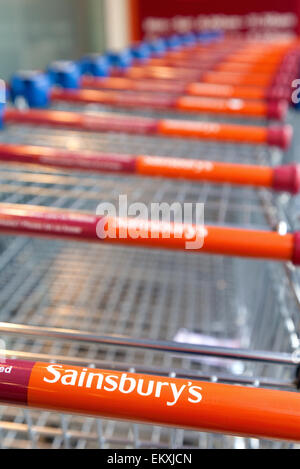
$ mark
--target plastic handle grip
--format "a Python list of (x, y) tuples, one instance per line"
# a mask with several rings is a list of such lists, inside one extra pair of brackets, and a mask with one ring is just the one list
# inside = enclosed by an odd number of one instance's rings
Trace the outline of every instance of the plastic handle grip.
[(37, 408), (115, 419), (119, 419), (158, 425), (166, 425), (196, 430), (238, 435), (294, 441), (300, 441), (300, 401), (297, 393), (183, 379), (82, 367), (59, 364), (13, 360), (5, 360), (1, 363), (0, 384), (0, 402)]
[(76, 129), (85, 131), (104, 132), (121, 132), (133, 134), (150, 134), (165, 136), (204, 139), (226, 142), (244, 143), (251, 144), (276, 146), (286, 150), (291, 142), (293, 133), (290, 125), (275, 127), (268, 127), (248, 126), (229, 124), (219, 124), (211, 122), (199, 122), (176, 120), (158, 120), (149, 118), (113, 116), (109, 115), (102, 116), (60, 111), (40, 111), (36, 110), (20, 111), (13, 109), (6, 109), (3, 116), (4, 123), (17, 123), (26, 125), (33, 125), (50, 126)]
[(295, 195), (300, 189), (300, 172), (299, 165), (295, 164), (285, 165), (274, 168), (264, 166), (237, 164), (179, 158), (150, 156), (100, 152), (70, 151), (51, 147), (8, 144), (0, 144), (0, 162), (11, 163), (35, 164), (73, 170), (83, 170), (91, 172), (104, 172), (129, 173), (153, 177), (178, 178), (192, 181), (220, 183), (226, 183), (259, 187), (271, 188), (277, 191), (285, 191)]
[(31, 206), (0, 203), (0, 232), (20, 235), (68, 239), (80, 241), (117, 243), (163, 249), (186, 250), (190, 252), (197, 252), (235, 256), (269, 259), (281, 261), (291, 261), (295, 259), (295, 251), (299, 248), (295, 244), (295, 236), (291, 234), (281, 235), (275, 232), (213, 226), (196, 225), (181, 223), (157, 222), (149, 220), (139, 220), (132, 218), (106, 217), (79, 213), (73, 211), (61, 210), (38, 206)]
[(135, 108), (139, 108), (170, 109), (174, 108), (181, 111), (190, 112), (196, 112), (222, 114), (229, 114), (260, 118), (271, 118), (281, 120), (286, 117), (288, 106), (286, 102), (276, 101), (268, 104), (262, 101), (250, 101), (239, 99), (230, 99), (210, 98), (187, 96), (177, 97), (170, 94), (164, 94), (158, 95), (151, 93), (142, 93), (130, 92), (124, 93), (115, 91), (86, 90), (71, 91), (57, 90), (52, 91), (51, 98), (54, 101), (59, 101), (101, 104), (106, 104), (111, 106)]
[(205, 122), (195, 122), (176, 120), (160, 120), (158, 130), (160, 134), (171, 136), (205, 139), (211, 140), (262, 145), (278, 146), (283, 149), (287, 149), (291, 142), (293, 133), (291, 126), (271, 127), (246, 126), (231, 124), (224, 124)]

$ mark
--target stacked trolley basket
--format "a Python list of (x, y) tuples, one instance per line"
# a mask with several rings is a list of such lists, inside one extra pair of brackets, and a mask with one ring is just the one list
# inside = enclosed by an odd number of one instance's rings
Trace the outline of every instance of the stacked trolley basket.
[[(297, 366), (299, 343), (299, 294), (294, 263), (299, 262), (298, 237), (293, 235), (278, 194), (270, 188), (275, 175), (270, 168), (284, 164), (284, 147), (289, 130), (281, 124), (271, 135), (265, 132), (265, 122), (242, 118), (237, 123), (227, 116), (177, 113), (176, 109), (129, 109), (119, 104), (134, 99), (143, 103), (143, 94), (125, 94), (115, 103), (89, 99), (89, 105), (74, 104), (77, 91), (55, 88), (50, 98), (64, 97), (50, 106), (53, 111), (7, 108), (3, 113), (4, 127), (1, 134), (0, 155), (1, 200), (0, 211), (0, 336), (5, 342), (6, 370), (0, 376), (0, 393), (3, 404), (0, 411), (0, 445), (4, 448), (230, 448), (289, 447), (300, 438)], [(205, 223), (213, 226), (208, 252), (184, 252), (183, 242), (170, 246), (170, 240), (140, 243), (137, 239), (127, 247), (128, 240), (100, 240), (95, 232), (96, 210), (100, 202), (118, 205), (118, 195), (126, 195), (129, 203), (143, 202), (149, 208), (152, 202), (204, 203)], [(46, 369), (31, 362), (59, 363), (81, 373), (75, 366), (112, 370), (109, 392), (99, 385), (99, 396), (91, 393), (83, 373), (81, 383), (57, 387), (54, 397), (38, 382)], [(16, 103), (44, 104), (49, 98), (49, 83), (43, 75), (21, 73), (13, 79), (11, 93)], [(192, 159), (249, 165), (247, 175), (237, 167), (215, 173), (215, 179), (197, 180), (194, 167), (188, 164)], [(133, 161), (130, 154), (179, 158), (176, 172), (163, 158), (160, 166), (140, 174), (132, 173)], [(173, 37), (168, 44), (178, 48), (157, 59), (170, 61), (176, 76), (184, 67), (184, 54), (195, 53), (195, 44), (180, 49)], [(281, 174), (272, 188), (297, 191), (297, 167)], [(74, 78), (73, 64), (56, 64), (49, 75), (60, 85)], [(234, 44), (206, 39), (206, 43), (199, 46), (198, 55), (210, 47), (226, 58)], [(149, 385), (143, 396), (130, 388), (139, 378)], [(127, 55), (111, 55), (110, 60), (119, 66), (114, 72), (118, 75)], [(157, 136), (157, 123), (166, 117), (169, 131)], [(153, 102), (160, 103), (171, 96), (153, 92)], [(123, 377), (128, 380), (125, 393), (114, 387)], [(208, 139), (203, 117), (218, 136)], [(147, 64), (135, 67), (141, 75)], [(171, 382), (179, 394), (170, 394)], [(151, 78), (154, 86), (165, 81)], [(182, 129), (175, 139), (176, 123)], [(177, 82), (167, 78), (168, 87)], [(261, 168), (265, 168), (264, 176), (258, 177)], [(162, 43), (158, 41), (155, 45), (157, 52)], [(96, 65), (94, 57), (87, 65)], [(48, 372), (48, 380), (56, 375)]]

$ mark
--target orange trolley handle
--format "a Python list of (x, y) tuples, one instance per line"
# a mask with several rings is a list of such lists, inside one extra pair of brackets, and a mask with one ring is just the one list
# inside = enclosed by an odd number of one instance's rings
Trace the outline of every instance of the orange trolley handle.
[(82, 89), (96, 89), (125, 90), (141, 92), (164, 93), (183, 95), (226, 98), (238, 98), (250, 100), (257, 100), (272, 101), (283, 100), (288, 101), (291, 94), (290, 85), (286, 86), (281, 86), (275, 84), (269, 87), (229, 85), (223, 84), (215, 84), (199, 82), (194, 82), (190, 83), (161, 80), (147, 79), (136, 80), (123, 77), (112, 77), (104, 78), (84, 76), (81, 82)]
[(171, 94), (162, 94), (158, 95), (151, 93), (139, 93), (132, 91), (126, 93), (118, 91), (96, 90), (87, 89), (75, 90), (68, 90), (54, 89), (51, 93), (51, 100), (61, 102), (70, 102), (106, 104), (110, 106), (124, 107), (129, 108), (172, 109), (185, 112), (192, 112), (237, 115), (258, 118), (285, 120), (288, 109), (288, 103), (283, 100), (275, 100), (268, 102), (261, 100), (250, 100), (238, 98), (234, 99), (215, 97), (179, 96)]
[(290, 125), (263, 127), (265, 126), (253, 126), (234, 124), (227, 124), (211, 122), (200, 122), (184, 120), (161, 119), (145, 118), (141, 117), (117, 116), (107, 114), (99, 115), (71, 112), (48, 110), (33, 110), (21, 111), (14, 109), (6, 109), (3, 114), (3, 120), (4, 124), (15, 124), (48, 126), (62, 128), (68, 128), (85, 131), (100, 132), (121, 132), (131, 134), (158, 135), (161, 136), (201, 139), (224, 142), (243, 143), (258, 145), (266, 145), (279, 147), (285, 150), (289, 147), (292, 139), (293, 130)]
[(300, 266), (300, 232), (283, 234), (277, 232), (230, 227), (199, 225), (187, 223), (174, 223), (118, 217), (114, 215), (95, 215), (47, 207), (0, 203), (0, 232), (17, 235), (64, 239), (76, 241), (114, 243), (150, 248), (180, 250), (190, 252), (226, 255), (291, 262)]
[(260, 126), (250, 126), (234, 124), (227, 124), (211, 122), (197, 122), (178, 120), (165, 119), (158, 122), (158, 134), (176, 137), (195, 138), (219, 141), (225, 141), (237, 143), (245, 143), (249, 144), (277, 146), (285, 150), (290, 146), (293, 134), (293, 130), (290, 125), (262, 127)]
[(118, 154), (99, 152), (72, 151), (49, 147), (12, 144), (0, 144), (0, 162), (13, 163), (35, 164), (57, 168), (64, 168), (70, 170), (81, 170), (99, 173), (107, 172), (114, 173), (124, 173), (150, 177), (160, 177), (174, 179), (183, 179), (196, 182), (226, 183), (268, 188), (278, 191), (288, 192), (292, 194), (298, 193), (300, 189), (300, 165), (292, 164), (275, 167), (229, 163), (191, 159), (141, 155)]
[(0, 361), (0, 403), (87, 415), (113, 419), (119, 419), (157, 425), (164, 425), (202, 431), (293, 441), (300, 441), (300, 401), (298, 393), (184, 379), (107, 370), (59, 364), (4, 359)]

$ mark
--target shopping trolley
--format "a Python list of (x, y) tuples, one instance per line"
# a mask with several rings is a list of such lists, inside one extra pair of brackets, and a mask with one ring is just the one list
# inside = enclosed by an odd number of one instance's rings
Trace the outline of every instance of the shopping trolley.
[[(290, 284), (294, 268), (278, 264), (216, 256), (194, 255), (182, 252), (139, 249), (95, 244), (83, 244), (18, 237), (2, 237), (1, 259), (4, 288), (1, 305), (2, 317), (1, 331), (6, 340), (7, 357), (36, 361), (56, 361), (63, 363), (124, 371), (200, 380), (205, 379), (281, 389), (293, 389), (296, 367), (290, 354), (298, 348), (297, 323), (297, 303)], [(94, 213), (99, 200), (115, 201), (119, 192), (127, 194), (132, 201), (205, 201), (206, 218), (214, 223), (273, 228), (284, 218), (277, 213), (273, 195), (267, 191), (206, 184), (200, 186), (194, 183), (156, 179), (67, 173), (57, 169), (15, 166), (2, 166), (2, 202), (68, 208)], [(167, 447), (248, 447), (280, 445), (256, 440), (133, 424), (101, 421), (75, 415), (69, 417), (45, 411), (23, 410), (19, 407), (3, 408), (1, 417), (2, 441), (4, 447)], [(158, 152), (168, 154), (174, 151), (174, 141), (165, 139), (162, 147), (154, 137), (114, 136), (110, 134), (92, 135), (19, 128), (5, 130), (1, 139), (39, 142), (64, 146), (64, 142), (74, 139), (83, 147), (107, 147), (146, 148), (147, 143)], [(217, 152), (218, 145), (200, 146), (182, 139), (176, 146), (176, 154), (184, 156), (190, 150)], [(183, 354), (181, 344), (192, 346), (195, 341), (201, 343), (207, 356)], [(274, 351), (278, 354), (254, 353), (251, 361), (244, 361), (239, 349)], [(254, 150), (244, 145), (243, 152), (248, 161), (253, 158)], [(225, 146), (229, 159), (234, 158), (232, 145)], [(132, 344), (129, 339), (140, 340), (140, 344)], [(212, 344), (224, 350), (209, 349)], [(230, 354), (239, 356), (235, 361)]]
[[(83, 58), (79, 63), (80, 69), (84, 75), (80, 81), (81, 87), (86, 88), (141, 91), (145, 92), (154, 91), (181, 95), (200, 96), (207, 98), (240, 98), (248, 100), (275, 101), (282, 99), (286, 101), (290, 100), (290, 89), (293, 79), (297, 77), (298, 67), (298, 58), (297, 43), (288, 53), (284, 44), (275, 51), (269, 49), (269, 56), (267, 50), (269, 45), (247, 43), (243, 39), (237, 48), (237, 39), (233, 41), (226, 41), (220, 44), (211, 43), (204, 48), (200, 46), (200, 52), (195, 45), (190, 48), (177, 51), (167, 50), (163, 41), (144, 43), (139, 44), (131, 49), (131, 56), (137, 62), (137, 66), (129, 67), (131, 57), (128, 52), (116, 54), (111, 61), (111, 54), (108, 54), (108, 61), (103, 57), (94, 54)], [(76, 64), (55, 63), (48, 68), (53, 82), (66, 87), (76, 87)], [(209, 99), (181, 98), (177, 100), (173, 97), (172, 105), (178, 109), (203, 110), (207, 108), (214, 112), (214, 100)], [(109, 63), (118, 64), (119, 68), (110, 72)], [(58, 92), (54, 92), (54, 99), (61, 99), (64, 95)], [(82, 98), (93, 95), (90, 93), (83, 93)], [(271, 74), (271, 82), (267, 76), (262, 76), (267, 73)], [(69, 73), (66, 73), (66, 67), (69, 67)], [(260, 83), (266, 79), (268, 83)]]
[[(237, 47), (236, 42), (230, 41), (217, 46), (215, 50), (203, 50), (203, 46), (194, 46), (177, 52), (178, 40), (173, 51), (174, 42), (170, 42), (171, 51), (159, 58), (155, 57), (151, 44), (143, 43), (120, 53), (107, 53), (105, 58), (97, 56), (83, 57), (78, 63), (62, 61), (51, 63), (47, 70), (47, 74), (22, 72), (15, 75), (11, 82), (11, 97), (15, 103), (24, 98), (30, 106), (38, 107), (53, 103), (69, 103), (96, 104), (107, 107), (146, 108), (168, 112), (228, 114), (237, 117), (241, 116), (251, 118), (284, 119), (287, 109), (287, 91), (297, 74), (299, 62), (299, 46), (297, 42), (269, 43), (243, 42)], [(158, 82), (154, 79), (152, 84), (140, 80), (154, 61), (162, 61), (163, 65), (171, 58), (174, 62), (168, 82), (164, 83), (165, 76), (164, 67), (157, 67)], [(184, 58), (191, 64), (204, 70), (203, 83), (193, 83), (200, 73), (184, 67), (180, 61), (177, 67), (180, 56)], [(88, 89), (79, 89), (79, 86), (101, 88), (96, 90)], [(176, 82), (185, 77), (185, 85)], [(213, 87), (217, 90), (216, 94), (209, 92)], [(211, 61), (216, 68), (209, 69)], [(152, 92), (161, 90), (158, 96)], [(103, 81), (104, 76), (113, 76)], [(127, 78), (120, 78), (125, 73)], [(134, 75), (135, 71), (142, 74)], [(142, 95), (137, 90), (143, 91)]]
[[(168, 412), (169, 423), (163, 417), (163, 410), (152, 403), (141, 423), (127, 423), (123, 411), (117, 415), (118, 401), (109, 405), (110, 415), (101, 414), (109, 420), (98, 419), (77, 413), (70, 403), (68, 415), (56, 412), (49, 400), (45, 411), (19, 405), (1, 407), (0, 433), (2, 447), (27, 448), (229, 448), (290, 447), (291, 431), (298, 433), (295, 421), (288, 427), (285, 418), (274, 424), (274, 398), (282, 404), (282, 410), (287, 411), (285, 396), (297, 405), (298, 291), (295, 276), (298, 274), (286, 255), (283, 262), (119, 245), (95, 240), (95, 243), (25, 236), (11, 224), (8, 236), (1, 227), (0, 281), (6, 287), (1, 289), (1, 337), (5, 339), (6, 356), (10, 360), (20, 360), (17, 367), (29, 370), (36, 361), (66, 365), (79, 373), (113, 369), (111, 374), (118, 376), (119, 371), (134, 380), (137, 377), (157, 383), (163, 381), (178, 386), (177, 377), (196, 387), (200, 381), (214, 391), (220, 382), (229, 385), (242, 384), (244, 420), (241, 425), (249, 424), (250, 404), (267, 423), (264, 429), (275, 441), (254, 438), (259, 435), (254, 431), (247, 438), (192, 430), (191, 425), (175, 420), (182, 412)], [(205, 222), (216, 226), (236, 226), (245, 229), (262, 229), (272, 233), (276, 239), (289, 240), (285, 253), (291, 253), (290, 236), (285, 234), (290, 227), (276, 195), (268, 190), (162, 178), (139, 178), (136, 175), (92, 174), (26, 163), (1, 164), (1, 209), (14, 210), (13, 216), (21, 216), (34, 206), (55, 209), (55, 216), (71, 211), (83, 220), (94, 217), (98, 204), (103, 201), (116, 204), (119, 195), (126, 194), (129, 202), (143, 201), (148, 207), (153, 202), (205, 202)], [(185, 138), (117, 132), (79, 132), (42, 126), (24, 126), (21, 119), (2, 131), (1, 142), (80, 150), (123, 152), (254, 164), (281, 162), (281, 150), (266, 145), (202, 141)], [(241, 388), (220, 388), (229, 398), (225, 415), (232, 415), (234, 395), (230, 393)], [(136, 405), (128, 398), (126, 408), (134, 418), (134, 407), (143, 410), (142, 401)], [(15, 361), (6, 363), (7, 377)], [(276, 389), (276, 395), (265, 393), (264, 389)], [(206, 411), (212, 415), (215, 410), (210, 407)], [(255, 402), (265, 406), (259, 410)], [(293, 420), (293, 414), (284, 414)]]

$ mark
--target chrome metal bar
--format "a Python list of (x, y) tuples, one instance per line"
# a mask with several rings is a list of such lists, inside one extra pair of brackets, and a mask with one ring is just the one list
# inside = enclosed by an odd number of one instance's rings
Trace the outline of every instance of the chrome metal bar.
[(141, 339), (115, 335), (113, 336), (102, 336), (90, 333), (70, 329), (42, 327), (0, 322), (0, 333), (37, 337), (49, 339), (64, 340), (80, 342), (85, 342), (89, 344), (93, 344), (144, 349), (162, 352), (174, 353), (201, 356), (207, 356), (228, 359), (245, 360), (284, 365), (297, 365), (297, 360), (292, 354), (275, 352), (246, 350), (238, 348), (208, 346), (159, 340)]
[(191, 379), (218, 382), (229, 384), (238, 384), (247, 386), (262, 387), (268, 387), (285, 390), (296, 390), (296, 382), (291, 380), (287, 381), (273, 379), (264, 377), (239, 375), (235, 375), (228, 373), (219, 373), (215, 375), (211, 373), (204, 373), (199, 371), (193, 372), (188, 370), (172, 368), (172, 370), (155, 366), (139, 365), (132, 363), (119, 362), (115, 361), (111, 362), (94, 359), (90, 361), (84, 358), (80, 358), (60, 355), (38, 353), (36, 352), (21, 352), (14, 350), (6, 350), (5, 354), (7, 358), (15, 358), (27, 360), (56, 362), (81, 366), (94, 366), (101, 369), (124, 371), (146, 374), (153, 374), (161, 376), (169, 376), (186, 379)]

